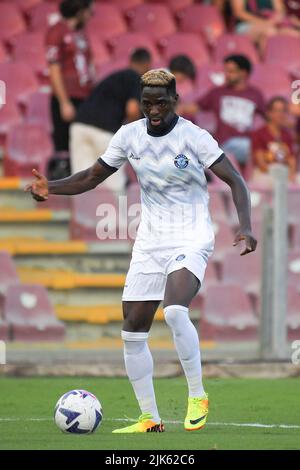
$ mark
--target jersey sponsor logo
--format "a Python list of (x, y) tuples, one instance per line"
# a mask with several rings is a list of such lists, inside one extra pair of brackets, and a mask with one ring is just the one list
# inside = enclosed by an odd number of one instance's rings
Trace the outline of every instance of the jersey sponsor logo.
[(186, 255), (185, 254), (181, 254), (176, 257), (176, 261), (183, 261), (181, 260), (185, 259)]
[(128, 158), (130, 158), (135, 160), (139, 160), (142, 158), (138, 156), (135, 156), (131, 151), (131, 153)]
[(180, 154), (176, 156), (174, 160), (174, 164), (177, 168), (181, 169), (185, 169), (188, 166), (189, 160), (184, 154)]

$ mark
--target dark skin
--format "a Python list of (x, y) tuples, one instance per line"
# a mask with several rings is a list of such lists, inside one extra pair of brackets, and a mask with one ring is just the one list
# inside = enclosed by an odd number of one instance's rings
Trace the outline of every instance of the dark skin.
[[(222, 161), (211, 166), (213, 173), (230, 186), (234, 202), (237, 210), (240, 226), (239, 230), (234, 239), (233, 243), (234, 247), (243, 240), (244, 247), (239, 255), (243, 256), (256, 250), (257, 242), (251, 231), (250, 208), (250, 199), (247, 187), (242, 177), (225, 156)], [(68, 195), (79, 194), (93, 189), (111, 175), (112, 171), (96, 162), (92, 167), (59, 181), (49, 181), (35, 170), (32, 171), (35, 179), (32, 183), (26, 186), (25, 191), (29, 191), (35, 200), (42, 201), (47, 199), (49, 194)], [(145, 87), (142, 92), (141, 107), (147, 121), (148, 128), (153, 132), (162, 131), (167, 128), (175, 116), (175, 109), (178, 96), (169, 92), (165, 87)], [(182, 305), (188, 308), (200, 285), (199, 280), (188, 269), (184, 268), (168, 275), (163, 303), (164, 307), (171, 305)], [(133, 332), (148, 332), (151, 327), (155, 313), (159, 305), (159, 301), (127, 301), (122, 304), (124, 317), (123, 330)]]

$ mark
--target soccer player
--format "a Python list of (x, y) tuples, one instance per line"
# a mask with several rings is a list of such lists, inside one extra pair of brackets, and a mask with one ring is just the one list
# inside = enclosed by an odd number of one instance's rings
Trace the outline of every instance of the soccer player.
[(119, 433), (160, 432), (165, 430), (157, 407), (153, 383), (153, 360), (147, 343), (149, 331), (159, 303), (163, 300), (165, 319), (172, 331), (175, 345), (188, 385), (188, 404), (184, 427), (188, 431), (200, 429), (205, 425), (208, 412), (208, 398), (203, 386), (198, 333), (189, 318), (189, 305), (201, 286), (208, 259), (214, 248), (214, 234), (208, 208), (208, 194), (204, 169), (209, 168), (230, 186), (239, 218), (240, 228), (233, 242), (234, 246), (243, 239), (245, 245), (242, 250), (241, 256), (254, 251), (257, 243), (251, 230), (249, 193), (243, 179), (208, 132), (175, 114), (177, 98), (175, 76), (163, 70), (151, 70), (141, 77), (141, 105), (145, 118), (121, 127), (112, 139), (106, 151), (90, 168), (58, 181), (49, 181), (33, 169), (36, 179), (25, 188), (37, 201), (47, 200), (49, 194), (75, 195), (93, 189), (117, 170), (127, 159), (135, 170), (141, 187), (142, 215), (123, 292), (123, 306), (124, 320), (122, 334), (126, 370), (142, 413), (137, 423), (112, 432)]

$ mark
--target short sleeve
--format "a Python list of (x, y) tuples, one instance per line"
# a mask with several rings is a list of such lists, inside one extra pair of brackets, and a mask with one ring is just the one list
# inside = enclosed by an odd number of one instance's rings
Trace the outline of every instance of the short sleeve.
[(56, 25), (55, 26), (49, 29), (46, 36), (46, 42), (45, 40), (46, 50), (46, 59), (49, 64), (55, 63), (59, 63), (61, 60), (61, 36), (59, 30)]
[(120, 168), (127, 158), (124, 148), (124, 139), (123, 135), (124, 131), (124, 126), (122, 126), (116, 133), (112, 138), (104, 154), (99, 157), (98, 161), (105, 164), (111, 168), (116, 170)]
[(209, 168), (224, 152), (219, 146), (217, 142), (206, 130), (199, 134), (198, 141), (198, 156), (199, 160), (205, 168)]

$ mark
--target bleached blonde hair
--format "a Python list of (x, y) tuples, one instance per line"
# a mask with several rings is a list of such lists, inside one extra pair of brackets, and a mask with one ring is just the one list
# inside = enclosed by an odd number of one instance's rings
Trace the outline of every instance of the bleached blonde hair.
[(141, 78), (141, 87), (144, 88), (145, 86), (158, 87), (165, 87), (171, 90), (176, 94), (176, 80), (174, 75), (170, 72), (164, 69), (154, 69), (145, 73)]

